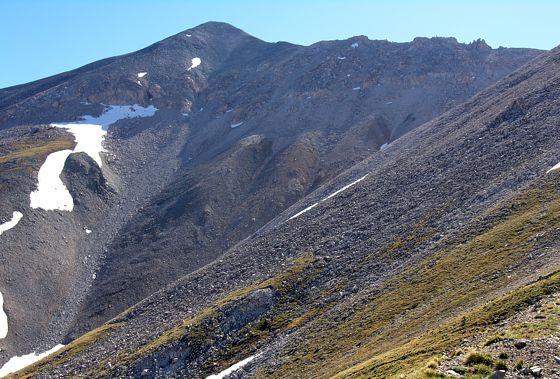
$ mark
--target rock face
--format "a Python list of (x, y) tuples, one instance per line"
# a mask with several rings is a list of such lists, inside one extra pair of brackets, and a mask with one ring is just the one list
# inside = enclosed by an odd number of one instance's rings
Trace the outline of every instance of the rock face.
[[(12, 331), (0, 343), (0, 363), (15, 355), (46, 349), (59, 342), (66, 342), (97, 326), (170, 283), (213, 262), (226, 251), (258, 231), (278, 215), (352, 166), (386, 146), (383, 153), (391, 155), (399, 138), (504, 77), (542, 52), (526, 49), (492, 49), (480, 40), (467, 45), (448, 38), (418, 38), (408, 44), (373, 41), (361, 36), (342, 41), (320, 42), (310, 46), (263, 42), (227, 24), (208, 23), (180, 33), (137, 52), (96, 62), (82, 68), (31, 83), (0, 90), (0, 174), (1, 218), (18, 209), (25, 215), (19, 225), (0, 237), (0, 287)], [(29, 208), (28, 197), (36, 184), (37, 171), (49, 152), (72, 148), (72, 138), (62, 130), (48, 127), (48, 123), (73, 121), (84, 115), (100, 116), (106, 105), (130, 105), (155, 106), (158, 110), (153, 117), (121, 119), (109, 127), (101, 169), (87, 156), (72, 154), (67, 161), (62, 178), (77, 203), (74, 212), (44, 211)], [(532, 104), (519, 100), (496, 112), (489, 129), (500, 131), (502, 124), (526, 118)], [(341, 236), (324, 236), (323, 245), (335, 249), (341, 242)], [(283, 250), (287, 257), (305, 250), (296, 244)], [(426, 171), (420, 166), (413, 176), (396, 178), (401, 185)], [(409, 137), (410, 148), (425, 135), (417, 132)], [(261, 277), (276, 270), (271, 268), (257, 274)], [(414, 203), (401, 204), (401, 212)], [(450, 135), (460, 131), (445, 128)], [(373, 166), (387, 164), (374, 160)]]

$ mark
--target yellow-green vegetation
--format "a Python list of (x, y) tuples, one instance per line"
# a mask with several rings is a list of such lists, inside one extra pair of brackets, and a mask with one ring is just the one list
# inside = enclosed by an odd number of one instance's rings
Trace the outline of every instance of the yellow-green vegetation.
[(493, 365), (494, 361), (492, 357), (489, 354), (482, 352), (473, 351), (468, 353), (465, 359), (465, 365), (470, 366), (476, 365), (479, 364), (484, 364), (489, 366)]
[[(275, 370), (273, 377), (297, 376), (382, 377), (408, 375), (422, 368), (430, 357), (452, 351), (458, 346), (461, 340), (478, 332), (495, 320), (514, 313), (524, 306), (528, 297), (544, 295), (549, 285), (557, 286), (558, 275), (540, 281), (533, 285), (515, 290), (501, 300), (496, 300), (483, 308), (478, 305), (485, 301), (495, 298), (518, 282), (515, 269), (541, 243), (549, 237), (547, 231), (554, 229), (560, 222), (560, 201), (555, 186), (546, 184), (536, 188), (526, 189), (513, 198), (488, 211), (483, 217), (493, 221), (466, 229), (459, 243), (445, 247), (387, 282), (379, 293), (359, 299), (348, 300), (346, 310), (338, 309), (347, 315), (330, 320), (330, 313), (322, 314), (318, 329), (310, 332), (313, 337), (301, 342), (291, 359)], [(504, 275), (506, 269), (512, 270), (510, 275)]]
[(529, 315), (533, 317), (531, 319), (516, 323), (510, 326), (504, 333), (508, 338), (523, 339), (530, 339), (539, 338), (552, 335), (557, 335), (560, 331), (560, 303), (558, 302), (558, 298), (552, 298), (541, 306), (537, 313)]
[(24, 169), (35, 161), (41, 161), (45, 159), (48, 154), (58, 151), (68, 149), (73, 149), (75, 143), (74, 138), (70, 135), (49, 140), (39, 139), (22, 139), (10, 145), (8, 152), (0, 157), (0, 165), (10, 162), (17, 164), (17, 169)]
[(502, 341), (506, 339), (506, 337), (502, 334), (496, 334), (498, 335), (494, 335), (488, 338), (484, 344), (484, 346), (489, 346)]
[(108, 323), (85, 334), (52, 355), (37, 362), (25, 368), (17, 373), (17, 378), (29, 378), (34, 377), (44, 370), (65, 364), (67, 361), (107, 335), (110, 331), (120, 327), (123, 323)]
[[(280, 329), (289, 327), (291, 319), (286, 313), (286, 307), (291, 301), (288, 296), (294, 287), (313, 278), (313, 273), (305, 272), (310, 269), (315, 260), (313, 256), (307, 254), (295, 259), (291, 267), (285, 271), (267, 280), (235, 290), (214, 302), (213, 304), (199, 312), (194, 316), (167, 330), (138, 349), (120, 352), (117, 356), (109, 358), (101, 362), (94, 368), (87, 372), (87, 377), (97, 377), (110, 375), (112, 371), (132, 364), (136, 361), (167, 347), (178, 341), (183, 341), (191, 345), (204, 346), (212, 343), (221, 320), (223, 309), (234, 302), (242, 299), (256, 290), (268, 288), (272, 288), (280, 295), (275, 306), (275, 316), (271, 320), (261, 319), (256, 323), (246, 326), (240, 334), (246, 336), (243, 340), (223, 353), (218, 362), (206, 362), (205, 367), (216, 370), (216, 365), (226, 367), (232, 364), (237, 356), (249, 355), (259, 340), (269, 337), (271, 332), (276, 332)], [(110, 361), (111, 365), (106, 364)]]

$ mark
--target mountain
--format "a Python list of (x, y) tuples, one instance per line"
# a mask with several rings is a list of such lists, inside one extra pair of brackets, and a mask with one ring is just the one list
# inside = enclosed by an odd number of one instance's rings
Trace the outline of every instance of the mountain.
[[(203, 377), (223, 370), (237, 362), (244, 368), (236, 375), (251, 377), (443, 377), (437, 370), (456, 359), (466, 360), (465, 370), (481, 370), (484, 364), (469, 368), (470, 362), (498, 359), (499, 350), (544, 360), (550, 342), (540, 332), (558, 333), (558, 292), (560, 288), (559, 234), (560, 200), (559, 173), (548, 170), (559, 162), (557, 137), (560, 125), (560, 48), (542, 56), (473, 98), (397, 139), (385, 150), (375, 153), (338, 176), (280, 214), (263, 229), (235, 246), (220, 258), (150, 296), (97, 329), (86, 334), (23, 374), (106, 376), (174, 376)], [(465, 358), (468, 347), (489, 349), (494, 357), (481, 353)], [(509, 369), (522, 375), (511, 356), (501, 355)], [(528, 370), (531, 361), (517, 363)], [(554, 378), (554, 367), (548, 373), (538, 372)]]
[[(178, 375), (208, 373), (266, 341), (278, 345), (278, 362), (268, 361), (273, 367), (292, 364), (280, 352), (297, 344), (296, 334), (315, 333), (306, 323), (317, 320), (318, 329), (338, 313), (331, 306), (347, 312), (359, 299), (404, 276), (403, 267), (419, 263), (447, 238), (443, 225), (480, 213), (489, 191), (501, 199), (529, 179), (520, 174), (512, 180), (514, 158), (504, 159), (507, 143), (536, 144), (519, 159), (519, 169), (538, 164), (530, 159), (552, 151), (542, 151), (531, 133), (519, 143), (513, 135), (504, 136), (502, 150), (484, 151), (481, 146), (491, 146), (490, 136), (476, 131), (483, 113), (495, 117), (491, 129), (501, 132), (510, 119), (524, 117), (531, 104), (516, 100), (503, 109), (493, 95), (514, 79), (522, 83), (522, 74), (508, 75), (543, 52), (528, 49), (492, 49), (481, 40), (462, 45), (452, 38), (417, 38), (409, 43), (393, 43), (360, 37), (305, 46), (263, 42), (225, 23), (207, 23), (180, 33), (137, 52), (103, 60), (63, 74), (0, 91), (0, 215), (11, 226), (0, 237), (0, 289), (9, 330), (0, 343), (0, 363), (13, 356), (48, 350), (57, 343), (66, 343), (110, 319), (160, 289), (165, 288), (102, 327), (76, 340), (63, 354), (71, 365), (51, 369), (77, 373), (77, 363), (93, 369), (91, 360), (111, 359), (118, 345), (133, 355), (102, 369), (120, 373), (143, 369), (152, 359), (152, 350), (137, 350), (170, 327), (194, 317), (203, 322), (228, 324), (217, 340), (170, 354), (177, 341), (165, 335), (161, 359), (180, 359), (165, 369)], [(367, 174), (363, 180), (289, 221), (288, 217)], [(251, 322), (264, 323), (246, 345), (234, 342)], [(505, 81), (461, 107), (460, 103), (506, 76)], [(186, 364), (180, 354), (197, 354), (192, 367)], [(287, 319), (293, 319), (294, 337), (287, 338)], [(276, 326), (279, 303), (285, 319)], [(505, 171), (488, 180), (502, 164)], [(488, 101), (488, 110), (472, 101)], [(415, 227), (425, 234), (416, 242)], [(13, 212), (23, 215), (13, 226)], [(461, 158), (466, 160), (460, 168), (452, 165)], [(386, 242), (395, 246), (380, 254)], [(222, 350), (230, 343), (236, 353)], [(523, 71), (543, 63), (543, 58)], [(444, 237), (426, 232), (435, 229)], [(432, 250), (420, 249), (429, 242)]]

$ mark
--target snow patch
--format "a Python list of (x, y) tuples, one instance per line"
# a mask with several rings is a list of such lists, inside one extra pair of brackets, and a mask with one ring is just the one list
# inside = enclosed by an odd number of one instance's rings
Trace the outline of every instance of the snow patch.
[(57, 210), (72, 211), (73, 207), (73, 200), (69, 192), (60, 178), (66, 159), (72, 152), (72, 150), (62, 150), (48, 155), (45, 161), (39, 170), (37, 190), (33, 191), (30, 195), (30, 205), (32, 209), (41, 208), (45, 210)]
[(67, 130), (74, 135), (75, 139), (76, 145), (73, 151), (74, 153), (83, 152), (90, 156), (101, 168), (102, 162), (100, 153), (107, 151), (103, 148), (102, 143), (107, 132), (103, 128), (101, 125), (91, 124), (50, 124), (56, 127), (62, 128)]
[[(111, 125), (122, 119), (145, 117), (150, 117), (154, 115), (158, 109), (151, 104), (147, 107), (143, 107), (137, 104), (132, 105), (109, 105), (106, 109), (100, 116), (93, 116), (89, 115), (83, 116), (81, 120), (72, 124), (89, 124), (100, 125), (105, 130)], [(57, 125), (63, 125), (62, 123)]]
[(365, 179), (369, 174), (366, 174), (366, 175), (345, 186), (324, 198), (322, 201), (325, 201), (337, 195), (346, 190)]
[(8, 333), (8, 318), (3, 308), (3, 296), (1, 292), (0, 293), (0, 339), (2, 339), (6, 337)]
[(354, 49), (359, 47), (359, 45), (356, 41), (355, 43), (352, 43), (351, 45), (352, 49), (353, 47)]
[(356, 91), (361, 90), (361, 87), (357, 86), (359, 87), (354, 87), (353, 90)]
[(324, 202), (337, 195), (346, 190), (365, 179), (369, 174), (367, 174), (343, 187), (324, 198), (310, 206), (297, 213), (289, 218), (288, 221), (296, 218), (303, 214), (319, 205), (320, 203)]
[(240, 123), (231, 124), (230, 127), (230, 128), (234, 129), (232, 128), (236, 128), (242, 125), (244, 122), (238, 122)]
[(191, 65), (188, 70), (189, 71), (194, 68), (198, 67), (201, 63), (201, 59), (197, 57), (191, 59)]
[(91, 230), (86, 228), (85, 231), (86, 234), (90, 234), (93, 232)]
[(387, 143), (383, 143), (380, 147), (380, 151), (386, 150), (389, 146), (389, 144)]
[(344, 60), (347, 58), (344, 56), (338, 56), (337, 59), (340, 60)]
[(554, 171), (560, 169), (560, 162), (554, 166), (547, 171), (547, 174), (551, 172), (552, 171)]
[(158, 109), (153, 106), (143, 107), (137, 104), (130, 106), (124, 106), (118, 105), (108, 106), (104, 113), (96, 117), (89, 115), (83, 116), (82, 120), (72, 123), (53, 123), (52, 126), (66, 129), (74, 135), (76, 143), (74, 150), (62, 150), (49, 154), (39, 170), (37, 189), (30, 194), (30, 207), (35, 208), (41, 208), (45, 210), (58, 210), (73, 211), (73, 200), (69, 192), (60, 178), (66, 160), (71, 153), (83, 152), (89, 155), (101, 168), (102, 164), (100, 153), (105, 151), (102, 145), (108, 127), (121, 119), (153, 116)]
[[(2, 224), (0, 224), (0, 235), (16, 226), (19, 222), (22, 219), (23, 215), (22, 213), (18, 211), (13, 211), (11, 220), (6, 222)], [(0, 327), (0, 338), (4, 338), (2, 337), (1, 336), (1, 325)], [(0, 299), (1, 301), (1, 296)]]
[(256, 358), (259, 354), (258, 354), (251, 356), (235, 364), (217, 374), (214, 374), (206, 377), (206, 379), (223, 379), (247, 365), (249, 363)]
[(142, 78), (147, 75), (147, 72), (139, 72), (138, 74), (137, 72), (137, 77), (140, 78)]
[(21, 356), (14, 356), (0, 368), (0, 378), (6, 376), (11, 373), (13, 373), (22, 369), (50, 355), (64, 347), (64, 345), (60, 344), (47, 351), (39, 354), (33, 353)]
[(181, 112), (182, 116), (187, 117), (189, 116), (189, 113), (182, 113)]
[(310, 210), (319, 205), (319, 202), (317, 202), (297, 213), (289, 218), (288, 220), (291, 220), (296, 218)]
[(193, 35), (189, 34), (186, 34), (186, 37), (190, 37)]

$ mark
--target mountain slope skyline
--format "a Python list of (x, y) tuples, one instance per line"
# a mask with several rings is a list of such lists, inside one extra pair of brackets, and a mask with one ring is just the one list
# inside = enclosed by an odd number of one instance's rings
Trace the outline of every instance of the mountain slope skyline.
[[(316, 259), (294, 253), (307, 243), (301, 238), (291, 243), (288, 230), (275, 242), (283, 246), (281, 254), (263, 266), (263, 273), (222, 270), (222, 255), (291, 226), (364, 186), (381, 188), (372, 201), (382, 203), (385, 196), (402, 218), (408, 206), (393, 204), (395, 192), (412, 184), (386, 170), (399, 164), (375, 158), (403, 154), (404, 162), (411, 164), (411, 152), (426, 150), (420, 155), (445, 162), (445, 154), (429, 157), (430, 146), (453, 146), (458, 141), (447, 126), (441, 132), (425, 126), (417, 133), (416, 128), (462, 112), (476, 118), (486, 111), (460, 105), (503, 92), (504, 83), (516, 83), (546, 59), (548, 53), (530, 49), (491, 49), (482, 39), (463, 45), (453, 38), (418, 38), (408, 43), (374, 42), (360, 35), (344, 41), (323, 41), (307, 47), (283, 43), (266, 43), (228, 24), (213, 22), (194, 27), (136, 52), (93, 63), (73, 71), (20, 86), (0, 90), (1, 179), (2, 217), (7, 219), (19, 211), (23, 216), (0, 237), (2, 259), (9, 264), (0, 267), (0, 277), (8, 278), (0, 284), (9, 326), (7, 337), (0, 340), (2, 363), (16, 355), (48, 350), (57, 344), (70, 342), (178, 280), (188, 280), (216, 267), (239, 285), (236, 276), (264, 276), (282, 271), (291, 256), (306, 266)], [(66, 188), (73, 205), (71, 209), (35, 206), (32, 194), (41, 192), (41, 172), (52, 155), (66, 150), (67, 154), (59, 167), (60, 185)], [(496, 105), (488, 129), (523, 118), (531, 107), (523, 99)], [(312, 232), (326, 234), (314, 250), (337, 246), (338, 233), (377, 238), (369, 232), (343, 231), (350, 218), (331, 228), (336, 234), (330, 239), (326, 230)], [(97, 126), (103, 142), (92, 151), (82, 147), (78, 133), (88, 125)], [(268, 303), (279, 295), (267, 291), (250, 300)], [(231, 286), (226, 283), (217, 291), (201, 283), (201, 290), (217, 296)], [(257, 246), (251, 248), (259, 260), (269, 255)], [(417, 196), (429, 197), (420, 179)], [(419, 178), (434, 178), (424, 169), (419, 167)], [(381, 178), (372, 179), (372, 170), (380, 170)], [(519, 190), (508, 182), (505, 192)], [(359, 168), (371, 160), (369, 172)], [(281, 216), (287, 210), (293, 210), (286, 219)], [(443, 169), (430, 163), (431, 171)], [(405, 234), (403, 223), (395, 228)], [(467, 155), (463, 145), (456, 149)], [(381, 179), (383, 186), (371, 184)], [(463, 130), (455, 131), (465, 139)]]
[[(251, 0), (235, 5), (223, 0), (216, 0), (211, 4), (170, 0), (155, 7), (146, 0), (123, 0), (118, 3), (75, 2), (61, 1), (42, 2), (24, 0), (5, 4), (4, 13), (8, 16), (0, 26), (0, 36), (6, 36), (2, 41), (3, 53), (11, 59), (0, 61), (0, 87), (18, 84), (45, 77), (107, 57), (131, 52), (174, 34), (189, 25), (196, 25), (212, 20), (227, 22), (237, 26), (266, 41), (274, 42), (282, 40), (297, 44), (308, 45), (320, 40), (343, 40), (355, 35), (365, 35), (372, 39), (406, 42), (418, 36), (454, 36), (464, 44), (482, 37), (493, 47), (526, 47), (549, 49), (555, 46), (559, 38), (554, 16), (559, 10), (559, 5), (552, 1), (545, 0), (509, 2), (506, 7), (499, 2), (467, 1), (444, 2), (433, 0), (420, 2), (408, 1), (404, 3), (349, 1), (344, 3), (307, 1), (299, 2), (290, 0), (281, 4), (264, 4)], [(79, 15), (89, 15), (96, 24), (83, 23)], [(14, 35), (9, 32), (19, 28), (19, 32)], [(69, 29), (80, 33), (67, 33)]]

